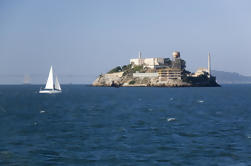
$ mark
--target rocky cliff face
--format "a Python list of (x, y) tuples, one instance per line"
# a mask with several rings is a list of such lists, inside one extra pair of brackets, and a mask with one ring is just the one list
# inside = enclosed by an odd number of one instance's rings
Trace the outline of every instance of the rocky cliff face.
[(191, 82), (182, 80), (170, 80), (162, 82), (159, 81), (158, 77), (135, 77), (127, 75), (122, 76), (107, 74), (103, 74), (105, 75), (101, 75), (93, 82), (93, 86), (112, 86), (131, 87), (140, 87), (144, 86), (155, 87), (202, 87), (202, 86), (206, 87), (215, 86), (219, 86), (215, 81), (209, 80), (199, 81), (199, 80)]
[(112, 86), (113, 84), (120, 85), (122, 82), (121, 83), (122, 79), (121, 79), (122, 77), (110, 75), (111, 74), (103, 74), (105, 75), (100, 75), (93, 83), (92, 85), (95, 86)]

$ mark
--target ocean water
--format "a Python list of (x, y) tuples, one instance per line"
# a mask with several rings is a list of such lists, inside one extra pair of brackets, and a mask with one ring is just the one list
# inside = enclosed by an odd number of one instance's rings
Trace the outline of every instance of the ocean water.
[(224, 85), (220, 88), (115, 88), (93, 87), (78, 85), (62, 85), (63, 93), (55, 95), (38, 94), (39, 86), (32, 85), (28, 86), (13, 86), (1, 85), (0, 90), (0, 166), (7, 166), (136, 166), (167, 166), (172, 165), (177, 166), (181, 165), (189, 166), (193, 165), (200, 166), (244, 166), (251, 165), (251, 85)]

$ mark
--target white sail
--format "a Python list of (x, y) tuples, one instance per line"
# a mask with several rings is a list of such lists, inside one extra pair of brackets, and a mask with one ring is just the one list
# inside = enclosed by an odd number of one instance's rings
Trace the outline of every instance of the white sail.
[(53, 84), (54, 84), (53, 79), (53, 70), (52, 66), (51, 66), (48, 78), (45, 88), (46, 89), (54, 89)]
[(55, 88), (56, 90), (60, 90), (61, 92), (61, 88), (57, 77), (56, 76), (55, 83)]

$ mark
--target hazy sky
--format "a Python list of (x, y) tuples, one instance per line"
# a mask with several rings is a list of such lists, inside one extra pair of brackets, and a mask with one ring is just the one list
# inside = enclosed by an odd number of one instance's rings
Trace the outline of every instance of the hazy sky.
[[(46, 78), (40, 82), (46, 80), (50, 65), (52, 64), (59, 75), (76, 75), (87, 76), (80, 81), (89, 82), (99, 74), (104, 73), (115, 66), (129, 63), (129, 59), (137, 56), (140, 49), (143, 57), (170, 57), (174, 50), (180, 51), (182, 58), (186, 60), (188, 70), (195, 71), (198, 67), (207, 67), (207, 55), (210, 50), (212, 57), (212, 67), (217, 70), (234, 71), (246, 75), (251, 75), (251, 0), (245, 0), (126, 0), (5, 0), (0, 0), (0, 75), (44, 74)], [(2, 76), (0, 83), (4, 81)]]

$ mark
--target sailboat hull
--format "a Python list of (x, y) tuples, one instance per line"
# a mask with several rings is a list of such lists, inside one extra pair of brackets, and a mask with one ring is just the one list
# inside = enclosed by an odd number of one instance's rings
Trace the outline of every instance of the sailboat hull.
[(58, 90), (49, 90), (43, 89), (45, 90), (40, 90), (39, 93), (42, 94), (53, 94), (62, 93), (62, 91)]

